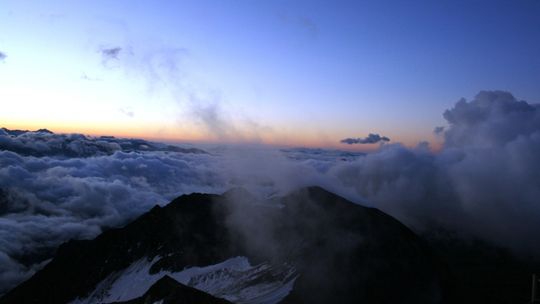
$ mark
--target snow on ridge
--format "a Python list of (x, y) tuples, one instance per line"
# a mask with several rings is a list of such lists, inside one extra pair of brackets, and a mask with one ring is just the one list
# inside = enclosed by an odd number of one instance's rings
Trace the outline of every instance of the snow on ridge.
[[(161, 258), (159, 257), (149, 260), (145, 258), (138, 260), (124, 270), (112, 274), (96, 285), (95, 289), (85, 298), (78, 298), (69, 304), (85, 304), (104, 303), (130, 300), (141, 296), (157, 281), (166, 274), (181, 283), (208, 293), (214, 296), (226, 299), (232, 302), (246, 304), (274, 304), (282, 300), (292, 289), (297, 276), (294, 268), (288, 265), (284, 265), (276, 267), (266, 263), (252, 266), (246, 257), (237, 256), (217, 264), (200, 267), (191, 267), (178, 272), (172, 272), (163, 270), (155, 274), (149, 274), (150, 267)], [(261, 281), (261, 277), (269, 279)]]

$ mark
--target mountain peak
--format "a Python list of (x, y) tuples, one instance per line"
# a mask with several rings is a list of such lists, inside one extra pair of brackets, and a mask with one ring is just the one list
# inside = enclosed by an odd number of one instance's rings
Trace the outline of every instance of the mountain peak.
[[(156, 207), (123, 228), (108, 230), (93, 240), (70, 242), (59, 249), (55, 258), (34, 276), (5, 295), (0, 303), (64, 303), (79, 298), (85, 299), (113, 289), (121, 278), (135, 274), (143, 276), (139, 282), (152, 279), (154, 288), (140, 287), (141, 297), (125, 303), (145, 303), (146, 299), (163, 299), (158, 291), (165, 290), (179, 296), (194, 294), (192, 288), (198, 288), (200, 292), (248, 303), (256, 303), (256, 299), (268, 298), (268, 303), (430, 303), (426, 299), (438, 294), (444, 296), (448, 291), (444, 284), (446, 273), (415, 234), (395, 219), (375, 209), (362, 207), (319, 187), (307, 187), (265, 204), (244, 202), (248, 192), (241, 189), (235, 189), (222, 195), (196, 193), (182, 196), (162, 208)], [(185, 278), (180, 282), (186, 286), (177, 287), (176, 278)], [(276, 203), (280, 208), (268, 208), (269, 204)], [(273, 286), (270, 292), (261, 286)], [(222, 303), (201, 300), (198, 303)]]
[(43, 128), (41, 129), (40, 129), (34, 132), (40, 133), (43, 133), (54, 134), (53, 132), (47, 129)]

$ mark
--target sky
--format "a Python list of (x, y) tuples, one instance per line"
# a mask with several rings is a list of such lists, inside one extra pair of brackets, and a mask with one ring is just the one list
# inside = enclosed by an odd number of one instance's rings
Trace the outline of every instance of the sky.
[(434, 127), (446, 125), (442, 113), (462, 97), (470, 99), (481, 90), (504, 90), (532, 103), (540, 102), (540, 1), (255, 1), (19, 1), (0, 0), (0, 125), (9, 128), (34, 129), (47, 128), (57, 132), (75, 132), (97, 135), (113, 135), (186, 142), (253, 142), (280, 145), (367, 149), (378, 144), (347, 145), (342, 138), (367, 139), (370, 133), (412, 146), (421, 141), (442, 142), (433, 133)]

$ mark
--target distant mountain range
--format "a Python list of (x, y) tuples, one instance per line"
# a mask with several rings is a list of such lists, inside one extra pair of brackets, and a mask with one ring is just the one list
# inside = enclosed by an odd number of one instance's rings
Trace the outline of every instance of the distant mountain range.
[(40, 129), (35, 131), (21, 130), (11, 130), (4, 128), (0, 128), (0, 150), (8, 150), (26, 156), (34, 156), (38, 157), (45, 156), (76, 157), (87, 157), (112, 154), (117, 151), (130, 152), (152, 152), (156, 151), (186, 153), (207, 153), (203, 150), (194, 148), (184, 148), (176, 146), (139, 139), (118, 138), (111, 136), (104, 136), (94, 137), (81, 134), (56, 134), (46, 129)]

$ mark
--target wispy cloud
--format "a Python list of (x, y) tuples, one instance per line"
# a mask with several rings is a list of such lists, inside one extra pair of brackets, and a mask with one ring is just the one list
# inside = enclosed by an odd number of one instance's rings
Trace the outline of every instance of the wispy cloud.
[(135, 115), (134, 111), (131, 110), (126, 108), (122, 108), (118, 109), (120, 113), (121, 113), (131, 118), (133, 118)]
[(102, 54), (104, 60), (112, 60), (110, 59), (118, 60), (119, 58), (120, 52), (121, 54), (122, 48), (120, 47), (116, 47), (112, 48), (105, 48), (101, 50), (101, 54)]
[(86, 74), (87, 73), (82, 73), (80, 77), (80, 79), (88, 81), (103, 81), (103, 79), (96, 77), (91, 77)]

